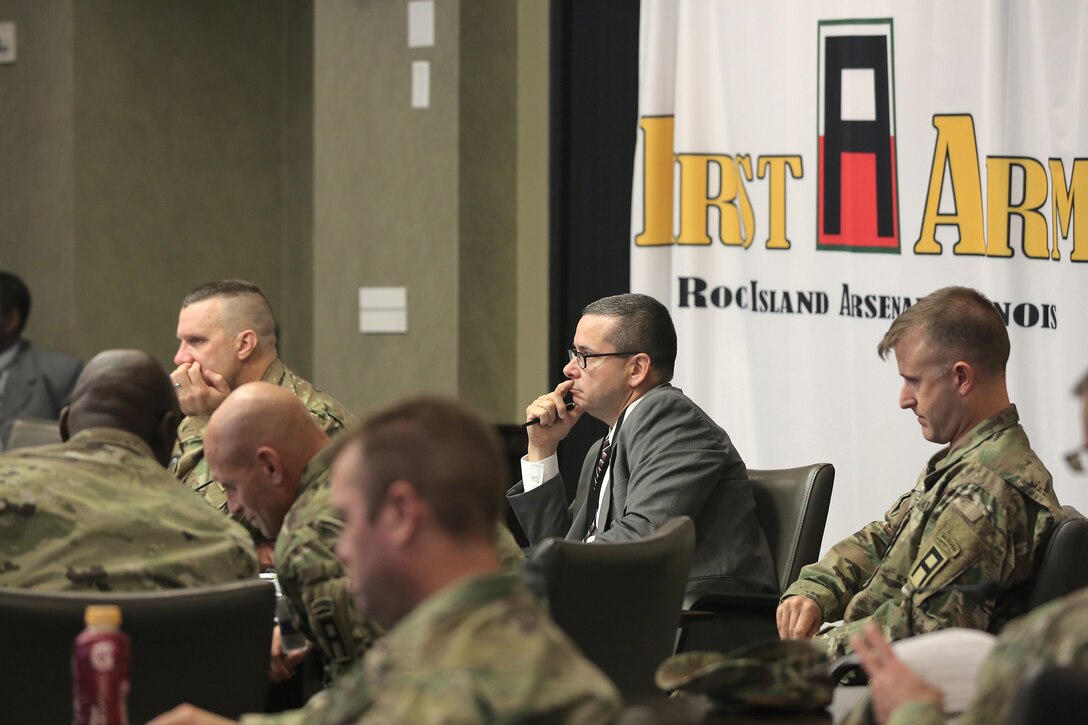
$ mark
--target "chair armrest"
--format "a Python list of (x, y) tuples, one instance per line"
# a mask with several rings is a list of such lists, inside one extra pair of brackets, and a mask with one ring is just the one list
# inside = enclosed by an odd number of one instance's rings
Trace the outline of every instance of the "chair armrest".
[(778, 608), (779, 596), (771, 594), (736, 593), (718, 593), (710, 594), (690, 593), (685, 597), (684, 610), (710, 612), (716, 617), (727, 617), (742, 613), (774, 614)]

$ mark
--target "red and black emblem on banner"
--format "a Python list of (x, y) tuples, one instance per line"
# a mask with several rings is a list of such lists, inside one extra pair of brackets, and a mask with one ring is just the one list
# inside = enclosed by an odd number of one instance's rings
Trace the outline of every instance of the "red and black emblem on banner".
[(817, 248), (821, 250), (872, 251), (899, 253), (899, 215), (897, 191), (892, 22), (888, 20), (829, 21), (819, 23), (818, 169)]

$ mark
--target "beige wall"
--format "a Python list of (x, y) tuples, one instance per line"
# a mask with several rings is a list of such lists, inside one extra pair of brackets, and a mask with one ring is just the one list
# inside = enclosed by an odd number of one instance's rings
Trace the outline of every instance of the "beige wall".
[[(301, 2), (297, 0), (0, 0), (0, 19), (18, 22), (19, 61), (0, 67), (0, 94), (8, 116), (0, 131), (0, 266), (24, 275), (36, 297), (29, 335), (46, 345), (87, 356), (107, 346), (148, 348), (170, 366), (178, 300), (190, 287), (212, 279), (237, 275), (261, 284), (273, 302), (281, 327), (281, 353), (287, 363), (359, 411), (394, 396), (426, 391), (460, 395), (497, 421), (513, 420), (545, 381), (547, 265), (547, 2), (437, 1), (435, 48), (406, 48), (407, 0)], [(408, 287), (409, 333), (393, 337), (359, 334), (357, 289), (371, 285)], [(410, 61), (431, 61), (431, 109), (409, 108)]]
[(73, 145), (73, 10), (70, 2), (41, 2), (37, 0), (0, 0), (0, 21), (13, 21), (17, 23), (18, 63), (0, 66), (0, 108), (4, 109), (0, 129), (0, 268), (16, 271), (35, 292), (26, 335), (45, 345), (71, 353), (82, 353), (75, 337), (78, 329), (74, 263), (75, 253)]
[[(357, 411), (405, 394), (432, 392), (459, 395), (496, 421), (518, 420), (523, 408), (524, 388), (539, 392), (545, 382), (547, 266), (546, 3), (497, 3), (487, 0), (436, 3), (435, 47), (409, 50), (405, 3), (401, 0), (378, 0), (362, 4), (320, 3), (315, 6), (315, 339), (317, 379)], [(358, 327), (357, 289), (363, 286), (406, 286), (409, 333), (402, 335), (360, 335)], [(431, 106), (425, 110), (410, 108), (411, 61), (431, 63)], [(521, 259), (530, 260), (532, 280), (520, 272)], [(535, 86), (519, 93), (523, 76)], [(539, 164), (530, 171), (519, 168), (521, 162)], [(531, 54), (519, 54), (523, 37)], [(539, 115), (523, 122), (522, 112)]]
[[(287, 26), (281, 4), (250, 0), (222, 3), (217, 0), (154, 2), (76, 1), (75, 6), (75, 143), (76, 291), (78, 300), (112, 300), (108, 315), (96, 305), (81, 312), (77, 341), (83, 351), (119, 346), (151, 349), (167, 362), (172, 356), (178, 302), (191, 287), (221, 277), (242, 277), (260, 284), (279, 311), (293, 305), (280, 285), (283, 247), (296, 241), (286, 239), (285, 75)], [(296, 329), (284, 328), (284, 348), (290, 348)]]

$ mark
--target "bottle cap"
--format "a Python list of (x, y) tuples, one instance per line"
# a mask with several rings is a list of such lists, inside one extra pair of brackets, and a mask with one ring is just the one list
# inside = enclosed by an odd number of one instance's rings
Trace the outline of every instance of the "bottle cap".
[(116, 605), (88, 605), (85, 610), (84, 621), (87, 626), (112, 627), (119, 627), (122, 621), (122, 617), (120, 607)]

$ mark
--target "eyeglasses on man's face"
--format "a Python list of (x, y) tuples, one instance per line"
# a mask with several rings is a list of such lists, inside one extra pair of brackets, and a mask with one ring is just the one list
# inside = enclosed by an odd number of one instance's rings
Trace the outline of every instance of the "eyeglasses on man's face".
[(638, 354), (638, 351), (626, 352), (588, 353), (583, 353), (574, 349), (568, 349), (568, 356), (570, 361), (577, 361), (580, 368), (585, 369), (587, 366), (587, 360), (591, 358), (615, 356), (626, 356)]

